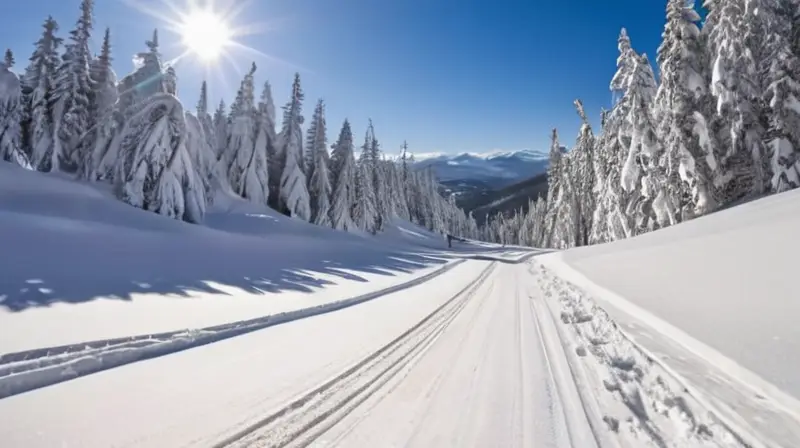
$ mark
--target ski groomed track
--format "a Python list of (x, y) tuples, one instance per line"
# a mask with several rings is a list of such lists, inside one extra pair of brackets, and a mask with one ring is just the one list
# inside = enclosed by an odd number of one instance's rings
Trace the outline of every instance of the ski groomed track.
[[(463, 263), (426, 282), (350, 308), (309, 317), (180, 352), (81, 377), (0, 400), (0, 446), (33, 448), (58, 446), (105, 447), (365, 447), (388, 446), (427, 447), (599, 447), (744, 446), (717, 425), (701, 423), (697, 407), (693, 426), (669, 415), (670, 409), (684, 410), (681, 394), (665, 395), (663, 389), (613, 389), (603, 384), (603, 377), (624, 381), (628, 372), (647, 362), (623, 342), (608, 340), (594, 365), (584, 363), (579, 345), (600, 340), (579, 328), (592, 328), (603, 319), (589, 319), (583, 310), (571, 309), (559, 286), (523, 258), (517, 262), (475, 259)], [(664, 418), (656, 419), (640, 414), (635, 398), (650, 403), (663, 403)], [(660, 385), (664, 372), (644, 369), (644, 379)], [(628, 355), (633, 365), (618, 362), (604, 353)], [(559, 305), (576, 319), (559, 316)]]
[(118, 367), (0, 399), (0, 445), (14, 447), (82, 446), (87, 447), (129, 446), (157, 447), (172, 446), (211, 446), (240, 433), (309, 391), (337, 376), (395, 339), (454, 297), (466, 294), (485, 279), (484, 273), (494, 262), (469, 259), (444, 274), (404, 290), (388, 293), (380, 298), (334, 312), (316, 315), (187, 350)]

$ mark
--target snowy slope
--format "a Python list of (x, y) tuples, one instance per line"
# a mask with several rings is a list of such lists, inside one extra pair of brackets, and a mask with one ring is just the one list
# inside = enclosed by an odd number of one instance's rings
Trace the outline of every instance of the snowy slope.
[(800, 224), (800, 190), (769, 197), (675, 226), (627, 240), (547, 255), (540, 260), (560, 276), (581, 287), (621, 325), (630, 336), (677, 372), (720, 410), (773, 446), (797, 446), (800, 442), (800, 303), (794, 279), (797, 271), (795, 259), (800, 250), (800, 241), (794, 236)]
[(432, 271), (457, 258), (457, 252), (439, 252), (447, 246), (441, 237), (405, 222), (376, 238), (337, 232), (292, 219), (236, 199), (222, 198), (207, 216), (207, 226), (190, 225), (136, 209), (109, 197), (109, 193), (94, 186), (18, 168), (9, 164), (0, 164), (0, 245), (3, 249), (0, 284), (0, 353), (102, 339), (209, 326), (331, 302), (403, 283)]
[(527, 264), (466, 261), (439, 278), (355, 307), (296, 321), (193, 349), (79, 378), (0, 400), (0, 439), (11, 446), (42, 447), (61, 445), (92, 447), (121, 446), (160, 447), (168, 446), (227, 447), (323, 446), (476, 446), (585, 448), (598, 447), (744, 447), (740, 442), (669, 378), (663, 370), (646, 369), (641, 380), (662, 385), (657, 391), (642, 390), (643, 409), (661, 412), (657, 415), (640, 415), (637, 408), (603, 387), (602, 378), (618, 368), (611, 358), (585, 381), (576, 382), (571, 371), (574, 361), (561, 345), (555, 317), (546, 311)]

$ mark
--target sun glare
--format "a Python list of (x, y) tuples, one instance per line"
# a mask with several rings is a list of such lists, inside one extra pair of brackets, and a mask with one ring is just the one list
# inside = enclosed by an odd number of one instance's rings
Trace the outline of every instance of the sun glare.
[(190, 12), (185, 18), (180, 26), (180, 30), (184, 44), (201, 59), (206, 62), (213, 62), (221, 55), (224, 49), (231, 41), (231, 32), (223, 19), (212, 11), (208, 10), (196, 10)]

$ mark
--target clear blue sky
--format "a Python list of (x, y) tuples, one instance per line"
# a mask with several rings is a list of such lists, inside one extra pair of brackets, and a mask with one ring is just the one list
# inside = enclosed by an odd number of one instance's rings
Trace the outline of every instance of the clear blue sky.
[[(405, 138), (415, 152), (480, 152), (492, 150), (547, 149), (550, 128), (558, 127), (564, 142), (571, 147), (580, 124), (571, 102), (581, 97), (595, 124), (601, 107), (609, 105), (608, 83), (615, 70), (617, 37), (622, 26), (627, 27), (635, 49), (649, 54), (653, 62), (664, 24), (666, 1), (616, 0), (612, 1), (580, 0), (569, 2), (526, 0), (255, 0), (248, 3), (233, 25), (255, 25), (260, 31), (239, 41), (272, 57), (236, 50), (230, 53), (237, 66), (221, 61), (220, 76), (211, 76), (209, 90), (215, 103), (223, 96), (229, 103), (251, 59), (258, 63), (257, 82), (272, 81), (277, 107), (286, 101), (294, 70), (300, 71), (306, 95), (306, 117), (319, 97), (326, 99), (330, 140), (334, 140), (343, 119), (349, 117), (358, 135), (363, 135), (367, 118), (372, 117), (385, 151), (394, 152)], [(142, 50), (153, 28), (164, 24), (130, 6), (132, 2), (163, 10), (164, 17), (176, 17), (164, 4), (168, 2), (183, 8), (185, 0), (96, 0), (96, 49), (105, 26), (111, 26), (116, 70), (120, 76), (130, 72), (132, 54)], [(0, 44), (14, 49), (19, 71), (25, 66), (45, 15), (52, 14), (58, 21), (64, 38), (77, 19), (79, 0), (27, 0), (23, 2), (0, 2), (0, 16), (4, 17)], [(189, 59), (178, 65), (179, 95), (187, 107), (194, 107), (204, 70)], [(181, 53), (180, 38), (165, 31), (161, 33), (162, 51), (167, 59)], [(239, 3), (244, 0), (217, 0), (217, 4)]]

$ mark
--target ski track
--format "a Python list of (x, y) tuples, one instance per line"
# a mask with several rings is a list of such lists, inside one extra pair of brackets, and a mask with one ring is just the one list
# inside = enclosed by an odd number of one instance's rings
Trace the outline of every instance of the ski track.
[[(0, 400), (0, 419), (20, 429), (0, 428), (0, 437), (34, 444), (48, 441), (85, 446), (199, 446), (219, 448), (259, 448), (355, 446), (459, 447), (468, 446), (609, 448), (766, 447), (740, 434), (687, 389), (676, 374), (634, 343), (593, 300), (534, 260), (535, 251), (516, 259), (476, 256), (477, 261), (459, 261), (418, 279), (384, 290), (308, 310), (301, 310), (189, 332), (173, 332), (106, 345), (94, 342), (82, 351), (79, 344), (64, 347), (55, 355), (43, 349), (25, 356), (8, 356), (0, 367), (0, 375), (28, 362), (30, 369), (0, 379), (33, 377), (16, 383), (19, 390), (40, 380), (39, 387), (127, 363), (218, 341), (281, 323), (322, 314), (347, 307), (393, 293), (393, 299), (307, 320), (266, 332), (227, 341), (228, 348), (191, 350), (189, 357), (165, 357), (163, 363), (120, 369), (95, 381), (85, 377), (66, 385)], [(173, 417), (154, 428), (143, 422), (141, 427), (128, 429), (119, 444), (116, 435), (101, 429), (87, 431), (60, 423), (57, 403), (134, 384), (142, 373), (149, 375), (164, 371), (164, 381), (143, 389), (148, 395), (132, 398), (134, 412), (146, 412), (153, 403), (166, 401)], [(402, 320), (392, 325), (394, 330), (374, 333), (388, 322), (377, 322), (335, 343), (323, 336), (314, 351), (333, 353), (270, 372), (264, 385), (252, 380), (263, 377), (276, 355), (289, 356), (295, 346), (311, 343), (300, 334), (332, 335), (344, 324), (377, 315), (389, 318), (407, 303), (427, 304), (421, 308), (404, 310)], [(173, 400), (210, 390), (216, 390), (195, 414), (205, 420), (194, 425), (192, 413), (176, 418)], [(248, 356), (260, 356), (243, 385), (230, 391), (223, 385)], [(203, 365), (215, 359), (213, 372), (206, 372), (174, 391), (168, 384), (180, 382), (180, 370)], [(87, 417), (105, 415), (109, 406), (90, 400), (69, 411)], [(285, 340), (289, 347), (270, 347), (270, 353), (254, 355), (263, 342)], [(211, 410), (221, 407), (232, 415), (211, 424)], [(439, 290), (446, 284), (450, 293), (438, 293), (435, 302), (424, 301), (424, 295)], [(421, 288), (413, 300), (404, 291), (415, 286)], [(454, 272), (430, 285), (422, 284), (450, 271)], [(37, 435), (26, 434), (24, 428), (35, 429)], [(380, 338), (363, 339), (370, 333)]]
[(400, 446), (417, 447), (440, 446), (565, 447), (573, 446), (591, 447), (570, 443), (562, 401), (551, 378), (552, 371), (537, 334), (535, 318), (531, 313), (521, 285), (519, 267), (502, 266), (464, 309), (434, 346), (403, 376), (397, 378), (394, 386), (375, 394), (370, 405), (358, 409), (314, 442), (311, 446)]
[(358, 296), (312, 307), (279, 313), (246, 320), (197, 329), (188, 329), (152, 334), (85, 342), (55, 347), (49, 347), (4, 354), (0, 358), (0, 399), (135, 362), (162, 356), (197, 347), (273, 326), (350, 307), (419, 285), (448, 272), (456, 266), (469, 260), (495, 261), (514, 264), (528, 260), (534, 253), (508, 252), (495, 257), (480, 255), (467, 255), (432, 272), (400, 284)]
[(746, 440), (729, 425), (705, 406), (686, 389), (681, 378), (677, 377), (628, 338), (603, 310), (577, 288), (555, 276), (539, 263), (531, 270), (552, 314), (562, 322), (558, 329), (565, 348), (571, 369), (584, 403), (602, 413), (602, 420), (610, 438), (606, 443), (624, 447), (762, 447), (757, 441)]
[(493, 262), (471, 283), (418, 323), (389, 343), (340, 374), (240, 432), (214, 445), (215, 448), (226, 447), (278, 447), (304, 445), (303, 441), (314, 438), (320, 430), (331, 426), (357, 406), (406, 366), (418, 354), (425, 351), (442, 333), (479, 289), (484, 286), (483, 282), (492, 272), (496, 266)]

